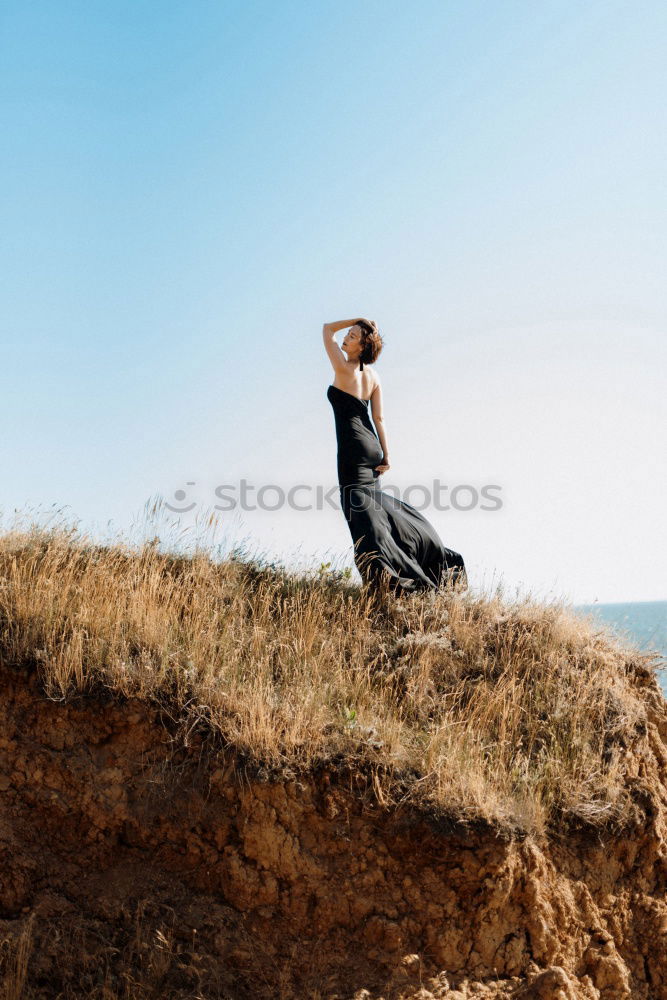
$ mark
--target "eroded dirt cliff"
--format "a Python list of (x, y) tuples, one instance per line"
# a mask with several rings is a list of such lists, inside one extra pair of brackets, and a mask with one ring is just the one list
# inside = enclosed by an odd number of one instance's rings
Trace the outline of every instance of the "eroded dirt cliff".
[(649, 672), (643, 680), (648, 722), (648, 749), (627, 770), (634, 815), (627, 828), (614, 834), (571, 829), (543, 841), (405, 808), (385, 808), (375, 797), (371, 778), (352, 763), (331, 764), (308, 776), (290, 772), (277, 776), (247, 765), (230, 750), (213, 746), (195, 726), (186, 734), (161, 706), (99, 694), (56, 703), (43, 695), (36, 671), (0, 666), (0, 930), (5, 997), (352, 998), (511, 996), (530, 998), (667, 1000), (666, 704)]

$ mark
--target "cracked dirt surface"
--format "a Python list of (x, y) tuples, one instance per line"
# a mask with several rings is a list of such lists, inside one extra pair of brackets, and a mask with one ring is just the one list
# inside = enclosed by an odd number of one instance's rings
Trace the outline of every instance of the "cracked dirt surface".
[(199, 734), (191, 733), (186, 746), (175, 739), (159, 707), (134, 700), (80, 698), (58, 704), (43, 697), (35, 674), (0, 665), (0, 927), (2, 972), (7, 976), (20, 935), (29, 943), (23, 997), (314, 998), (366, 1000), (440, 997), (458, 1000), (474, 996), (603, 1000), (667, 1000), (667, 847), (666, 842), (667, 706), (652, 680), (647, 682), (650, 754), (634, 761), (628, 775), (636, 811), (631, 827), (617, 835), (581, 831), (546, 840), (504, 835), (487, 826), (467, 827), (399, 808), (389, 812), (360, 792), (362, 776), (328, 767), (307, 776), (268, 778), (256, 769), (242, 769), (231, 751), (210, 752)]

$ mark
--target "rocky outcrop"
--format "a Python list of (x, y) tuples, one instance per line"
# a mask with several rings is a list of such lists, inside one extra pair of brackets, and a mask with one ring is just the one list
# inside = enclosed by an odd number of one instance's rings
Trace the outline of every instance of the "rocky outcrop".
[(627, 769), (634, 814), (626, 828), (615, 833), (583, 828), (540, 840), (409, 808), (384, 808), (373, 794), (373, 776), (352, 761), (330, 764), (315, 773), (271, 775), (210, 741), (204, 729), (184, 733), (163, 706), (96, 693), (57, 703), (44, 697), (36, 673), (0, 665), (0, 939), (0, 963), (7, 996), (56, 997), (346, 998), (512, 997), (602, 1000), (667, 1000), (667, 756), (667, 706), (651, 676), (645, 679), (650, 752)]

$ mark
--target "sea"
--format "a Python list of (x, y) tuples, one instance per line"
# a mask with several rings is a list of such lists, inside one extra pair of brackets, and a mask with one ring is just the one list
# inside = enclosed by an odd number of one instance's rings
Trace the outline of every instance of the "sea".
[(602, 621), (612, 626), (613, 630), (622, 637), (630, 641), (643, 651), (659, 653), (663, 660), (659, 661), (658, 675), (663, 692), (667, 697), (667, 601), (644, 601), (624, 603), (599, 603), (573, 606), (575, 610), (594, 613)]

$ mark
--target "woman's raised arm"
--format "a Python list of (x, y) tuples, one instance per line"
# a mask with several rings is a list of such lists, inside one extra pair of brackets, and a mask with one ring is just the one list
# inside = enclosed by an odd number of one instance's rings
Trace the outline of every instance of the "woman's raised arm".
[(323, 339), (326, 350), (333, 367), (335, 371), (344, 370), (347, 368), (347, 358), (335, 339), (336, 332), (342, 329), (355, 325), (356, 319), (338, 321), (333, 323), (325, 323), (323, 326)]
[(324, 329), (332, 332), (333, 333), (337, 332), (342, 329), (350, 327), (356, 324), (360, 318), (352, 319), (338, 321), (331, 323), (324, 323)]

